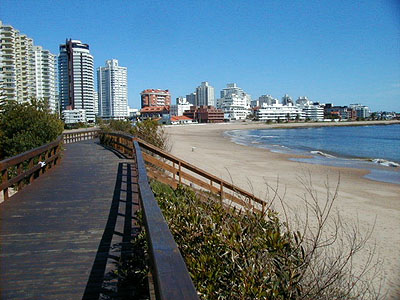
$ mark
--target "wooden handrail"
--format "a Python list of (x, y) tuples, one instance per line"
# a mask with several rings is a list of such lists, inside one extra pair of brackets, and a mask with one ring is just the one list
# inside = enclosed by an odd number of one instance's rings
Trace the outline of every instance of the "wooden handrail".
[(63, 141), (65, 144), (72, 143), (84, 140), (94, 139), (94, 138), (98, 137), (98, 133), (100, 132), (100, 129), (92, 129), (90, 130), (82, 130), (70, 132), (64, 132), (63, 135)]
[[(103, 134), (113, 137), (111, 143), (121, 151), (123, 149), (124, 154), (133, 152), (133, 149), (128, 140), (133, 139), (138, 142), (142, 149), (149, 151), (149, 152), (169, 161), (174, 165), (166, 168), (165, 164), (160, 161), (156, 163), (151, 159), (146, 159), (149, 157), (145, 155), (145, 161), (173, 173), (174, 179), (177, 174), (178, 176), (178, 183), (182, 184), (182, 177), (178, 174), (185, 175), (184, 178), (193, 183), (209, 190), (210, 192), (215, 193), (216, 190), (212, 183), (214, 183), (219, 186), (218, 192), (221, 199), (226, 199), (242, 206), (245, 201), (225, 192), (230, 191), (238, 195), (258, 204), (260, 206), (256, 207), (247, 203), (246, 207), (254, 207), (252, 209), (264, 211), (266, 206), (266, 202), (245, 190), (230, 183), (201, 169), (162, 150), (157, 147), (131, 135), (125, 133), (115, 132), (104, 132)], [(199, 180), (194, 180), (195, 178), (186, 173), (186, 175), (182, 170), (183, 168), (188, 170), (199, 176), (208, 180), (210, 184), (204, 182), (199, 185)], [(175, 163), (179, 167), (175, 170)]]
[(138, 141), (134, 141), (134, 147), (138, 172), (139, 189), (141, 205), (143, 212), (152, 269), (152, 273), (154, 281), (156, 297), (161, 300), (171, 299), (198, 299), (197, 293), (190, 277), (186, 266), (173, 237), (163, 216), (148, 182), (147, 172)]
[(56, 140), (52, 142), (36, 148), (24, 152), (15, 156), (0, 161), (0, 171), (2, 171), (10, 167), (18, 164), (28, 159), (39, 155), (40, 154), (57, 145), (59, 145), (62, 139), (62, 135), (58, 136)]
[[(57, 163), (60, 158), (61, 145), (64, 137), (61, 134), (56, 140), (52, 142), (25, 152), (10, 158), (0, 161), (0, 168), (2, 183), (1, 181), (0, 189), (3, 193), (4, 200), (8, 200), (9, 196), (9, 188), (15, 185), (18, 191), (24, 187), (24, 182), (26, 179), (25, 185), (31, 183), (34, 179)], [(34, 159), (38, 159), (38, 164), (34, 165)], [(9, 170), (14, 168), (14, 170)]]
[[(24, 180), (26, 184), (31, 183), (34, 179), (57, 163), (61, 156), (61, 144), (81, 141), (96, 138), (100, 130), (98, 129), (94, 129), (92, 130), (84, 130), (64, 133), (58, 136), (56, 140), (47, 144), (6, 159), (0, 161), (0, 169), (1, 177), (0, 192), (3, 191), (4, 200), (9, 199), (9, 188), (15, 185), (18, 191), (24, 187)], [(32, 161), (36, 158), (43, 163), (40, 165), (34, 165)], [(17, 170), (9, 170), (14, 168)]]
[(180, 164), (180, 166), (189, 170), (218, 184), (223, 185), (223, 187), (240, 194), (264, 206), (266, 202), (256, 197), (252, 194), (228, 182), (197, 167), (166, 152), (140, 139), (136, 139), (141, 147), (152, 152), (153, 153), (158, 155), (163, 158), (167, 159), (174, 163)]

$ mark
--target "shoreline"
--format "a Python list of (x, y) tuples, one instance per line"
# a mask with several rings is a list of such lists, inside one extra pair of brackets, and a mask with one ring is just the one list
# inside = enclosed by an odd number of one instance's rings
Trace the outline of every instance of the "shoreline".
[[(280, 133), (274, 134), (273, 130), (281, 130), (281, 128), (268, 129), (246, 129), (241, 130), (237, 129), (223, 131), (223, 136), (227, 138), (234, 143), (245, 146), (263, 149), (276, 153), (288, 154), (292, 156), (288, 160), (305, 163), (347, 168), (355, 168), (369, 171), (363, 177), (376, 181), (400, 184), (400, 159), (385, 157), (382, 153), (375, 156), (357, 156), (354, 154), (345, 153), (322, 147), (312, 147), (312, 143), (306, 146), (303, 144), (295, 146), (286, 142), (280, 141)], [(289, 127), (293, 129), (301, 130), (313, 128), (322, 128), (314, 126), (304, 127)], [(274, 139), (269, 142), (265, 143), (265, 135)], [(383, 124), (385, 126), (400, 125), (398, 124)], [(365, 126), (376, 126), (373, 123)], [(358, 124), (357, 127), (365, 127)], [(269, 133), (261, 133), (265, 130)]]
[[(209, 172), (253, 193), (263, 199), (268, 199), (268, 186), (278, 186), (279, 194), (285, 198), (285, 202), (295, 211), (300, 211), (303, 204), (301, 198), (304, 193), (304, 189), (299, 182), (299, 178), (305, 178), (311, 175), (313, 187), (322, 200), (326, 195), (326, 183), (333, 187), (340, 176), (339, 198), (335, 202), (334, 209), (339, 212), (346, 223), (358, 222), (362, 232), (366, 233), (370, 228), (375, 227), (371, 239), (371, 246), (376, 240), (377, 250), (386, 261), (382, 264), (387, 282), (384, 288), (395, 299), (400, 296), (400, 263), (397, 259), (400, 255), (400, 186), (396, 184), (375, 181), (364, 177), (369, 171), (364, 169), (319, 165), (290, 161), (297, 155), (272, 152), (266, 149), (236, 144), (222, 133), (230, 130), (269, 129), (284, 125), (284, 128), (313, 127), (322, 125), (318, 123), (294, 123), (270, 125), (239, 122), (234, 123), (166, 126), (165, 131), (169, 136), (172, 143), (172, 154)], [(347, 127), (359, 123), (366, 125), (376, 125), (377, 122), (346, 122)], [(279, 203), (275, 203), (273, 208), (277, 210), (281, 217), (283, 213)], [(382, 125), (399, 124), (400, 121), (392, 122), (377, 121)], [(329, 123), (327, 126), (337, 125)], [(366, 258), (365, 254), (360, 261)]]

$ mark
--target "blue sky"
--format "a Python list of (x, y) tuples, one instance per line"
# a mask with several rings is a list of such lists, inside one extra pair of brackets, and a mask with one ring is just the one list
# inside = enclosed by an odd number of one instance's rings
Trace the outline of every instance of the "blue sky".
[(227, 83), (235, 82), (255, 99), (264, 94), (269, 94), (280, 99), (286, 92), (295, 99), (300, 96), (307, 96), (314, 101), (329, 102), (339, 105), (358, 103), (369, 105), (372, 110), (391, 110), (400, 111), (400, 0), (345, 1), (129, 1), (31, 1), (1, 0), (0, 19), (33, 38), (35, 43), (57, 54), (59, 45), (67, 38), (77, 39), (89, 44), (97, 67), (104, 65), (106, 59), (117, 58), (121, 65), (128, 67), (129, 105), (139, 107), (141, 90), (148, 88), (170, 89), (173, 98), (190, 93), (203, 81), (208, 81), (215, 87), (216, 97)]

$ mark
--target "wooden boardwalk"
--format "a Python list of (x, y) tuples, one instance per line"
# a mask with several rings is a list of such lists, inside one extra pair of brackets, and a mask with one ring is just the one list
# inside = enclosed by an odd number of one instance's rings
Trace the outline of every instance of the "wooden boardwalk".
[(110, 257), (119, 257), (121, 248), (128, 247), (132, 234), (133, 220), (132, 215), (138, 206), (137, 173), (132, 161), (122, 159), (92, 140), (66, 145), (61, 164), (47, 172), (36, 181), (0, 205), (0, 299), (98, 299), (103, 290), (115, 290), (116, 282), (104, 283), (103, 275), (115, 267)]

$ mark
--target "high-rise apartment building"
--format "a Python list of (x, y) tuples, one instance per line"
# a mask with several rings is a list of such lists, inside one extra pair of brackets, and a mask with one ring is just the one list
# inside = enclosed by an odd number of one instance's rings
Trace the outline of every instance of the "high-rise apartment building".
[(196, 105), (199, 106), (214, 106), (215, 104), (214, 87), (213, 87), (207, 82), (202, 82), (201, 85), (196, 88)]
[(270, 95), (262, 95), (256, 100), (252, 100), (251, 103), (251, 107), (261, 107), (264, 105), (274, 105), (279, 103), (279, 100), (275, 98)]
[(56, 112), (56, 75), (55, 56), (48, 51), (34, 45), (33, 40), (20, 32), (9, 25), (4, 25), (0, 20), (0, 83), (2, 90), (2, 97), (7, 100), (15, 100), (21, 103), (27, 101), (32, 97), (48, 99), (51, 110)]
[(110, 119), (123, 119), (129, 117), (127, 106), (128, 108), (127, 81), (127, 68), (119, 66), (117, 59), (106, 60), (106, 66), (97, 68), (98, 92), (99, 115), (103, 118)]
[(141, 92), (141, 104), (142, 108), (149, 106), (170, 106), (171, 104), (171, 95), (168, 90), (152, 89), (147, 89)]
[(74, 40), (68, 39), (65, 44), (60, 45), (60, 52), (58, 60), (59, 82), (59, 94), (61, 110), (70, 110), (81, 109), (85, 110), (86, 122), (95, 122), (94, 97), (94, 68), (93, 57), (90, 53), (88, 44), (84, 44), (78, 40)]
[(48, 101), (50, 110), (54, 112), (58, 111), (57, 77), (56, 67), (57, 63), (56, 55), (53, 54), (39, 46), (33, 46), (34, 60), (34, 93), (36, 98), (41, 99), (45, 99)]
[(285, 105), (294, 105), (294, 103), (291, 97), (287, 94), (285, 94), (282, 98), (282, 104)]
[(186, 95), (186, 101), (193, 105), (194, 106), (198, 105), (196, 103), (196, 92)]

